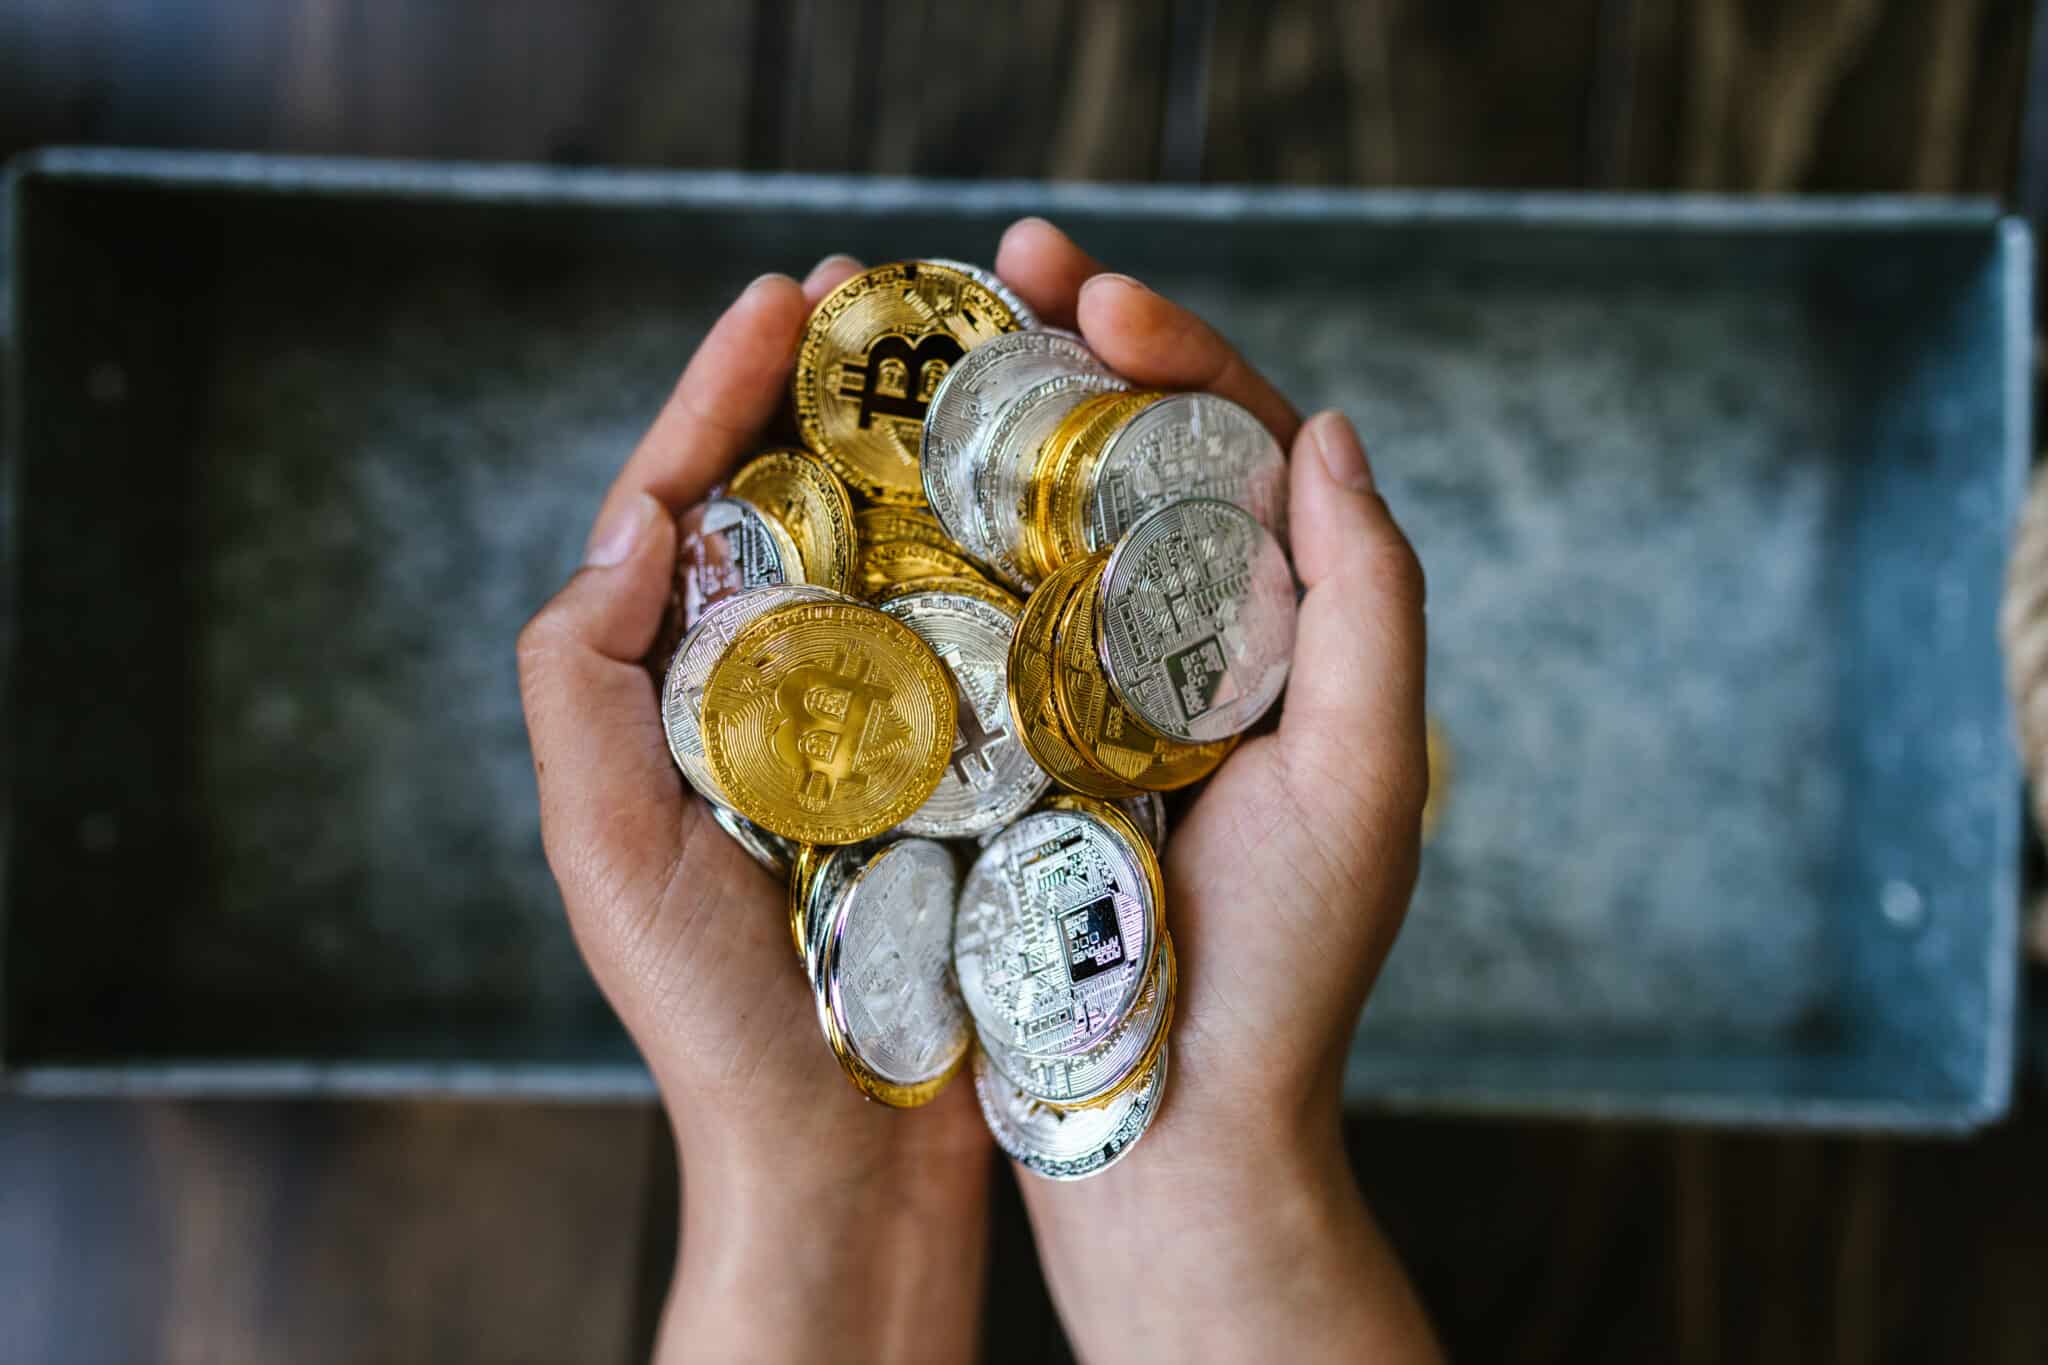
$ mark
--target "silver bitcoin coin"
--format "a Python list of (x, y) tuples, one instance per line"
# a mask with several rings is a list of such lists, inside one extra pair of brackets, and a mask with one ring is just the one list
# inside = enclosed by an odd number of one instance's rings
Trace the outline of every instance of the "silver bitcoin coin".
[(844, 888), (824, 925), (819, 949), (824, 1002), (839, 1042), (863, 1067), (893, 1086), (919, 1086), (946, 1075), (956, 1066), (972, 1038), (967, 1015), (950, 979), (950, 947), (958, 872), (947, 848), (929, 839), (913, 838), (894, 841), (873, 855)]
[(804, 583), (751, 589), (715, 602), (690, 629), (673, 656), (662, 689), (662, 714), (665, 734), (672, 756), (691, 787), (718, 806), (730, 805), (705, 755), (701, 727), (702, 699), (713, 667), (737, 633), (756, 617), (773, 608), (794, 603), (846, 599), (826, 588)]
[(1133, 1012), (1158, 950), (1159, 909), (1139, 851), (1107, 823), (1082, 811), (1045, 810), (1026, 816), (989, 844), (976, 860), (962, 888), (954, 934), (954, 964), (959, 987), (978, 1031), (1006, 1052), (1035, 1056), (1073, 1055), (1100, 1045)]
[(1117, 799), (1114, 804), (1128, 816), (1150, 843), (1156, 856), (1164, 856), (1168, 830), (1165, 802), (1161, 794), (1156, 792), (1144, 792), (1135, 796)]
[(803, 582), (800, 558), (787, 532), (756, 508), (739, 498), (712, 497), (686, 511), (678, 520), (679, 543), (676, 572), (681, 581), (684, 629), (694, 626), (710, 605), (754, 588)]
[(1132, 1011), (1104, 1042), (1084, 1053), (1060, 1057), (1031, 1057), (1005, 1049), (993, 1039), (984, 1037), (982, 1044), (991, 1064), (1006, 1080), (1034, 1099), (1064, 1107), (1084, 1106), (1114, 1090), (1145, 1062), (1171, 1019), (1177, 982), (1171, 944), (1167, 941), (1157, 970), (1149, 977)]
[(1026, 329), (1036, 329), (1042, 326), (1041, 320), (1034, 310), (991, 269), (944, 258), (926, 258), (926, 263), (952, 269), (969, 276), (1001, 300), (1014, 316), (1019, 327)]
[(806, 903), (804, 938), (807, 972), (819, 999), (821, 1025), (829, 1032), (831, 1026), (829, 1012), (824, 1003), (823, 948), (824, 926), (836, 912), (840, 900), (875, 849), (871, 844), (835, 847), (821, 859), (810, 886)]
[(1203, 392), (1168, 395), (1143, 409), (1109, 439), (1098, 461), (1087, 504), (1084, 535), (1090, 551), (1110, 546), (1143, 516), (1171, 500), (1197, 497), (1218, 499), (1244, 508), (1285, 544), (1287, 467), (1279, 442), (1252, 413), (1232, 401)]
[(925, 641), (946, 665), (955, 689), (957, 726), (951, 759), (931, 797), (899, 827), (908, 834), (943, 838), (971, 837), (1009, 822), (1042, 797), (1052, 779), (1032, 760), (1015, 731), (1008, 705), (1007, 658), (1016, 618), (994, 603), (950, 591), (909, 592), (882, 605), (881, 610), (906, 624)]
[(978, 1049), (973, 1064), (975, 1091), (986, 1123), (1001, 1150), (1029, 1172), (1052, 1180), (1077, 1180), (1101, 1173), (1129, 1152), (1149, 1129), (1164, 1097), (1170, 1047), (1163, 1048), (1145, 1077), (1105, 1107), (1062, 1110), (1037, 1102), (1001, 1077)]
[(971, 532), (974, 470), (999, 414), (1025, 390), (1060, 375), (1109, 372), (1077, 336), (1057, 330), (1007, 332), (973, 348), (949, 370), (929, 401), (922, 431), (920, 470), (927, 501), (935, 517), (953, 540), (966, 546)]
[(968, 519), (969, 539), (963, 542), (970, 552), (1014, 586), (1029, 589), (1035, 581), (1023, 568), (1020, 551), (1029, 511), (1025, 504), (1030, 478), (1042, 446), (1072, 409), (1092, 395), (1128, 388), (1123, 381), (1107, 374), (1084, 373), (1055, 376), (1027, 389), (1001, 411), (972, 474), (972, 512)]
[(700, 800), (726, 834), (767, 871), (778, 878), (787, 878), (795, 855), (795, 846), (792, 842), (757, 825), (732, 809), (700, 794)]
[(1109, 554), (1099, 590), (1098, 653), (1107, 678), (1141, 722), (1163, 736), (1194, 744), (1218, 741), (1246, 731), (1281, 693), (1287, 678), (1294, 644), (1296, 597), (1287, 557), (1277, 540), (1244, 509), (1214, 499), (1186, 499), (1167, 504), (1139, 520)]

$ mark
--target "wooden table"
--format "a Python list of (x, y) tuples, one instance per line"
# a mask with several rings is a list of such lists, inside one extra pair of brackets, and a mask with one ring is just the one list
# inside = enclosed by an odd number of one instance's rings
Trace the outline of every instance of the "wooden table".
[[(2025, 0), (1802, 0), (1773, 7), (1722, 0), (1472, 0), (1020, 2), (985, 7), (873, 0), (754, 0), (726, 5), (488, 0), (406, 5), (377, 0), (17, 0), (0, 8), (0, 154), (54, 140), (410, 156), (934, 174), (1582, 188), (1965, 191), (2044, 204), (2043, 179), (2020, 148), (2031, 25)], [(14, 1102), (0, 1103), (0, 1361), (620, 1360), (645, 1354), (673, 1246), (677, 1188), (662, 1119), (649, 1108), (420, 1103)], [(1350, 1135), (1361, 1179), (1462, 1359), (1523, 1360), (2048, 1360), (2048, 1118), (2036, 1089), (2007, 1126), (1969, 1144), (1718, 1135), (1580, 1125), (1358, 1118)], [(990, 1358), (1064, 1358), (1015, 1195), (1004, 1180), (996, 1236)]]

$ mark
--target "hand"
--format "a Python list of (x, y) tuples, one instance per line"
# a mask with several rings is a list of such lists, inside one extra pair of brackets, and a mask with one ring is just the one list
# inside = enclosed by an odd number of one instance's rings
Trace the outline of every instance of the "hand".
[(541, 801), (543, 842), (583, 955), (650, 1067), (673, 1125), (683, 1179), (681, 1250), (657, 1356), (715, 1358), (966, 1359), (974, 1352), (983, 1270), (990, 1145), (969, 1085), (954, 1084), (928, 1107), (905, 1114), (865, 1100), (844, 1080), (818, 1032), (813, 1001), (791, 947), (782, 887), (752, 862), (684, 788), (666, 747), (656, 688), (640, 664), (659, 626), (676, 556), (674, 518), (750, 452), (785, 394), (801, 327), (813, 302), (859, 267), (838, 256), (824, 261), (803, 285), (774, 274), (755, 281), (713, 328), (603, 503), (582, 569), (521, 633), (517, 658)]
[(1180, 977), (1167, 1092), (1153, 1128), (1122, 1162), (1083, 1184), (1020, 1179), (1054, 1300), (1083, 1358), (1435, 1360), (1433, 1334), (1397, 1262), (1374, 1227), (1346, 1163), (1340, 1132), (1342, 1070), (1358, 1012), (1401, 923), (1416, 874), (1427, 773), (1424, 720), (1424, 585), (1417, 559), (1374, 488), (1365, 454), (1348, 421), (1332, 411), (1302, 424), (1288, 403), (1200, 319), (1126, 277), (1108, 274), (1048, 223), (1026, 219), (1005, 234), (996, 272), (1051, 324), (1076, 326), (1105, 363), (1140, 385), (1216, 392), (1249, 407), (1290, 447), (1290, 529), (1295, 570), (1304, 587), (1291, 677), (1277, 731), (1239, 746), (1173, 832), (1164, 869)]

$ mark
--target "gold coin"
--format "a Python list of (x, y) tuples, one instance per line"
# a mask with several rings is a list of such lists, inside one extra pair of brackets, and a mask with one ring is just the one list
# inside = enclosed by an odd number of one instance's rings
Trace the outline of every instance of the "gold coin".
[(792, 382), (797, 421), (805, 443), (852, 487), (875, 502), (920, 505), (924, 498), (919, 460), (922, 426), (929, 399), (949, 369), (973, 346), (1020, 327), (1015, 314), (996, 294), (962, 271), (926, 262), (905, 262), (873, 268), (847, 280), (818, 303), (805, 327)]
[(942, 576), (908, 580), (881, 589), (872, 598), (874, 605), (881, 606), (908, 594), (931, 591), (953, 593), (977, 599), (998, 607), (1015, 618), (1020, 614), (1025, 604), (1005, 590), (980, 578)]
[(809, 961), (805, 936), (805, 924), (810, 890), (825, 852), (815, 845), (804, 843), (797, 845), (796, 855), (792, 858), (787, 888), (786, 906), (792, 938), (800, 961)]
[(1057, 626), (1051, 689), (1056, 711), (1079, 753), (1093, 768), (1139, 790), (1168, 791), (1189, 785), (1212, 773), (1232, 749), (1236, 738), (1195, 745), (1158, 735), (1145, 726), (1120, 699), (1103, 672), (1098, 648), (1099, 588), (1109, 554), (1100, 551), (1083, 562), (1089, 565), (1080, 587), (1069, 600)]
[(927, 545), (958, 554), (960, 549), (948, 536), (936, 518), (923, 510), (903, 506), (875, 505), (859, 509), (854, 519), (858, 539), (861, 544), (895, 541), (907, 541)]
[(1090, 780), (1081, 757), (1060, 726), (1051, 693), (1056, 627), (1060, 611), (1087, 567), (1077, 563), (1052, 574), (1026, 601), (1009, 650), (1006, 673), (1011, 716), (1018, 736), (1032, 759), (1063, 787)]
[(1101, 456), (1110, 439), (1136, 415), (1166, 395), (1156, 391), (1104, 394), (1078, 407), (1045, 446), (1038, 476), (1032, 484), (1032, 525), (1037, 538), (1033, 545), (1042, 561), (1044, 572), (1090, 553), (1085, 539), (1086, 509)]
[(1426, 843), (1433, 837), (1441, 819), (1444, 804), (1447, 800), (1453, 774), (1453, 761), (1449, 740), (1435, 716), (1429, 716), (1426, 722), (1426, 749), (1429, 786), (1421, 819), (1421, 836)]
[(752, 459), (731, 478), (728, 491), (763, 512), (787, 532), (803, 568), (804, 581), (848, 593), (853, 580), (857, 543), (853, 507), (846, 488), (825, 464), (806, 452), (777, 448)]
[(731, 804), (750, 819), (785, 838), (816, 844), (850, 844), (881, 834), (915, 811), (934, 791), (952, 752), (956, 721), (953, 683), (942, 662), (913, 630), (879, 611), (854, 603), (813, 602), (766, 611), (739, 632), (712, 671), (701, 708), (706, 757)]
[(979, 576), (972, 563), (954, 551), (913, 541), (897, 540), (862, 544), (854, 587), (861, 596), (872, 599), (889, 588), (939, 577), (956, 578)]

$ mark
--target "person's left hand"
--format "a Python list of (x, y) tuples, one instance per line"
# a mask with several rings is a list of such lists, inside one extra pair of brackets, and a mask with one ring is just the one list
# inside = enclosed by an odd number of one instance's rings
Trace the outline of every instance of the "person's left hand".
[(685, 1199), (679, 1261), (663, 1335), (663, 1356), (684, 1350), (707, 1357), (965, 1358), (972, 1354), (982, 1277), (991, 1143), (964, 1079), (914, 1113), (866, 1101), (841, 1075), (819, 1032), (813, 1000), (790, 941), (783, 889), (726, 835), (682, 782), (666, 746), (656, 687), (641, 663), (660, 625), (676, 555), (675, 517), (753, 450), (785, 394), (801, 328), (812, 303), (860, 267), (837, 256), (822, 263), (802, 286), (779, 274), (756, 279), (712, 329), (603, 503), (582, 568), (520, 633), (517, 659), (540, 796), (543, 842), (583, 955), (652, 1070), (675, 1131)]

